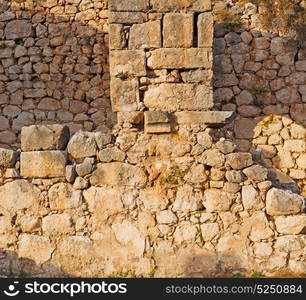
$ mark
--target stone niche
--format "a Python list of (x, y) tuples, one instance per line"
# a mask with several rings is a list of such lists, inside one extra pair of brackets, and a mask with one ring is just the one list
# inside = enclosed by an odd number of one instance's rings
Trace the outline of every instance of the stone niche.
[[(172, 131), (171, 120), (187, 123), (198, 123), (214, 125), (223, 125), (227, 122), (232, 120), (233, 112), (213, 112), (214, 104), (212, 82), (212, 64), (213, 20), (211, 8), (211, 1), (178, 0), (164, 1), (151, 1), (151, 8), (148, 1), (138, 0), (121, 1), (117, 0), (110, 0), (110, 53), (111, 97), (112, 107), (115, 112), (120, 112), (120, 118), (135, 112), (146, 112), (144, 123), (146, 133), (168, 133)], [(178, 116), (171, 116), (175, 113), (179, 113)]]

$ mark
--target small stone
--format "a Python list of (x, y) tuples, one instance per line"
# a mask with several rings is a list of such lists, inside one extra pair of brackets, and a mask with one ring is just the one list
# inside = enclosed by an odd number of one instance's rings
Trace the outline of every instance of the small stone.
[(164, 210), (159, 212), (156, 214), (156, 219), (159, 224), (173, 224), (177, 222), (177, 217), (172, 211), (168, 210)]
[(232, 153), (235, 149), (236, 145), (235, 147), (234, 143), (228, 140), (224, 140), (224, 139), (216, 143), (216, 147), (224, 154)]
[(70, 183), (73, 183), (76, 177), (76, 173), (75, 166), (69, 165), (67, 166), (66, 167), (65, 176), (66, 180)]
[(43, 218), (42, 223), (42, 228), (43, 232), (44, 232), (51, 235), (51, 234), (55, 235), (68, 233), (72, 231), (72, 224), (71, 217), (67, 214), (53, 214), (55, 215), (50, 215)]
[(124, 161), (125, 157), (126, 156), (124, 152), (116, 147), (111, 147), (113, 148), (106, 148), (102, 150), (98, 153), (98, 157), (101, 162), (105, 162), (120, 161)]
[(97, 145), (99, 149), (103, 149), (106, 146), (111, 143), (112, 139), (112, 135), (111, 134), (107, 134), (102, 132), (95, 132), (95, 140)]
[(259, 196), (258, 192), (256, 190), (252, 185), (247, 185), (249, 186), (243, 186), (242, 189), (242, 201), (243, 205), (246, 210), (251, 210), (251, 209), (255, 210), (259, 210), (263, 208), (265, 206)]
[(295, 234), (293, 235), (300, 234), (304, 234), (306, 229), (306, 216), (304, 215), (298, 215), (294, 216), (284, 216), (276, 217), (275, 220), (276, 229), (279, 233), (284, 234)]
[(268, 169), (262, 166), (258, 165), (254, 165), (250, 167), (243, 170), (243, 173), (251, 180), (257, 182), (261, 182), (266, 180), (268, 175)]
[(87, 159), (87, 160), (85, 159), (83, 163), (79, 164), (76, 165), (75, 169), (78, 175), (82, 177), (91, 173), (93, 168), (92, 162)]
[(200, 162), (206, 165), (214, 167), (220, 167), (224, 165), (225, 160), (225, 156), (221, 152), (216, 149), (211, 149), (213, 150), (207, 150), (203, 153), (199, 159)]
[(198, 195), (194, 193), (192, 186), (188, 185), (184, 185), (180, 187), (178, 187), (177, 192), (176, 199), (173, 204), (173, 211), (177, 211), (188, 212), (200, 210), (203, 208), (202, 202), (202, 198)]
[(25, 20), (15, 20), (8, 22), (5, 28), (5, 36), (7, 40), (13, 40), (25, 38), (32, 36), (33, 30), (32, 26), (30, 22)]
[(232, 200), (229, 194), (219, 190), (209, 189), (204, 191), (204, 196), (206, 200), (204, 203), (205, 209), (206, 207), (207, 212), (215, 212), (228, 211), (232, 203)]
[(97, 145), (96, 145), (94, 133), (79, 131), (77, 131), (70, 140), (68, 144), (67, 149), (68, 153), (74, 157), (75, 158), (80, 158), (92, 156), (96, 156), (97, 149)]
[(203, 224), (200, 226), (201, 230), (202, 237), (205, 242), (211, 241), (212, 240), (219, 234), (220, 230), (218, 223), (206, 223), (208, 224)]
[(241, 171), (235, 170), (230, 170), (232, 171), (227, 171), (225, 175), (227, 180), (232, 183), (240, 183), (244, 181), (244, 177)]
[(15, 151), (2, 148), (0, 148), (0, 167), (9, 168), (14, 167), (15, 164), (17, 159), (17, 154)]
[(76, 177), (75, 181), (73, 185), (73, 188), (77, 190), (81, 190), (85, 189), (89, 187), (89, 184), (88, 180), (81, 177)]
[(233, 153), (226, 155), (226, 163), (230, 165), (233, 169), (242, 169), (252, 165), (253, 163), (252, 155), (249, 153), (245, 153), (242, 152), (238, 153)]

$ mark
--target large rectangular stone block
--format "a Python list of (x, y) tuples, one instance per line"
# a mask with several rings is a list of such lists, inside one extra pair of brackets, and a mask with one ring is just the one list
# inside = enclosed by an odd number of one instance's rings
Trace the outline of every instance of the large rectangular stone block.
[(148, 9), (149, 5), (149, 1), (147, 0), (109, 0), (109, 7), (111, 11), (145, 11)]
[(25, 178), (44, 178), (61, 177), (65, 177), (66, 156), (66, 152), (62, 151), (34, 151), (32, 152), (22, 152), (20, 158), (21, 176)]
[(146, 76), (146, 65), (145, 52), (141, 50), (114, 50), (110, 52), (110, 70), (111, 76), (119, 77), (140, 76)]
[(161, 24), (160, 20), (155, 21), (147, 22), (143, 24), (136, 24), (132, 26), (130, 30), (129, 41), (129, 49), (139, 49), (160, 48), (161, 46)]
[(191, 48), (187, 49), (181, 48), (167, 48), (163, 49), (158, 49), (151, 51), (151, 55), (148, 59), (147, 63), (149, 68), (154, 69), (185, 69), (208, 68), (212, 68), (212, 51), (204, 48)]
[(116, 23), (121, 24), (133, 24), (142, 23), (146, 21), (147, 20), (147, 16), (145, 13), (139, 12), (110, 12), (109, 15), (109, 23), (112, 24)]
[(188, 48), (193, 46), (193, 32), (194, 34), (193, 25), (193, 14), (177, 13), (169, 13), (164, 16), (163, 23), (163, 47), (168, 48)]
[(211, 0), (151, 0), (152, 9), (161, 12), (167, 12), (172, 11), (170, 12), (176, 11), (185, 10), (197, 12), (206, 11), (211, 9)]
[(214, 33), (214, 22), (213, 18), (212, 13), (207, 12), (207, 13), (200, 14), (198, 17), (198, 25), (197, 23), (198, 31), (198, 47), (212, 47), (213, 43)]
[(171, 84), (165, 83), (157, 86), (150, 86), (144, 95), (144, 103), (146, 107), (151, 108), (159, 109), (167, 111), (172, 112), (180, 110), (206, 110), (213, 107), (213, 92), (212, 88), (203, 85), (191, 84)]
[(21, 131), (21, 147), (22, 151), (48, 150), (63, 150), (65, 149), (70, 137), (69, 127), (55, 124), (53, 125), (35, 125), (23, 127)]
[(194, 124), (196, 123), (201, 124), (222, 125), (223, 125), (230, 122), (234, 119), (235, 115), (235, 113), (230, 111), (205, 111), (201, 112), (197, 111), (186, 111), (184, 112), (178, 112), (174, 114), (176, 118), (177, 123), (180, 124)]
[(139, 95), (139, 86), (138, 79), (136, 78), (126, 80), (122, 80), (114, 77), (111, 80), (110, 89), (111, 87), (111, 96), (112, 110), (116, 112), (127, 111), (138, 111)]

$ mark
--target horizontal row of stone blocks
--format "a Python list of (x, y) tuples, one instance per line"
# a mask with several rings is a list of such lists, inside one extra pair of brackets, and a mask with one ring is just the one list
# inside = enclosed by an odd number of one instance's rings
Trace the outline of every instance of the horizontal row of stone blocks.
[[(135, 19), (134, 12), (132, 18), (130, 18), (130, 13), (119, 12), (121, 13), (112, 13), (110, 28), (110, 35), (115, 38), (110, 38), (110, 49), (121, 49), (127, 46), (127, 42), (123, 33), (123, 24), (133, 24), (129, 31), (129, 37), (128, 48), (131, 49), (174, 48), (190, 48), (194, 46), (194, 41), (198, 47), (211, 47), (213, 40), (213, 17), (211, 13), (204, 13), (197, 16), (197, 20), (195, 20), (195, 15), (191, 13), (171, 13), (165, 14), (162, 20), (157, 20), (145, 22), (146, 20), (145, 16), (141, 14)], [(193, 26), (196, 21), (197, 23), (197, 29)]]
[(109, 0), (109, 6), (111, 11), (117, 11), (138, 12), (151, 10), (159, 12), (180, 11), (189, 11), (198, 12), (207, 11), (211, 9), (211, 0), (150, 0), (152, 1), (146, 0)]

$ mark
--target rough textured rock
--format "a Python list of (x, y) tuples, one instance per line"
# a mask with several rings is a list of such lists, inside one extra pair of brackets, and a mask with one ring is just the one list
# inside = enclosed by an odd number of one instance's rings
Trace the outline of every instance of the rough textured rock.
[(5, 30), (5, 35), (6, 39), (17, 39), (26, 38), (31, 36), (33, 32), (32, 24), (29, 22), (25, 20), (13, 20), (6, 25)]
[(52, 150), (54, 151), (42, 151), (22, 152), (20, 158), (21, 176), (25, 178), (42, 178), (63, 177), (65, 176), (66, 158), (67, 157), (66, 152), (62, 151), (58, 151)]
[(253, 162), (252, 155), (249, 153), (232, 153), (227, 155), (226, 156), (226, 163), (230, 165), (233, 169), (242, 169), (247, 167), (253, 164)]
[(23, 127), (21, 131), (21, 145), (22, 151), (48, 150), (65, 150), (67, 144), (69, 140), (70, 136), (69, 128), (67, 126), (57, 125), (33, 125), (31, 126)]
[(280, 216), (275, 218), (275, 222), (276, 228), (279, 233), (286, 234), (294, 234), (292, 235), (299, 234), (304, 234), (306, 230), (306, 216), (304, 215), (297, 215), (293, 216)]
[(204, 194), (205, 202), (204, 200), (204, 205), (207, 211), (210, 212), (215, 212), (228, 211), (232, 203), (231, 195), (227, 193), (222, 191), (211, 189), (207, 189), (209, 190), (205, 190)]
[(0, 148), (0, 167), (8, 168), (13, 167), (14, 167), (15, 164), (17, 159), (17, 154), (15, 151), (6, 149)]
[(149, 189), (140, 190), (139, 198), (143, 203), (145, 208), (149, 211), (159, 211), (167, 208), (168, 202), (168, 201), (164, 194), (163, 194), (157, 190), (147, 188)]
[(278, 189), (276, 188), (271, 188), (268, 192), (266, 198), (266, 205), (267, 213), (274, 216), (283, 215), (287, 215), (299, 213), (305, 211), (305, 198), (297, 194), (292, 193), (291, 191)]
[(144, 172), (141, 168), (125, 163), (113, 162), (114, 163), (98, 164), (97, 166), (97, 170), (93, 172), (92, 176), (90, 177), (90, 181), (92, 185), (96, 186), (103, 185), (117, 185), (138, 186), (142, 186), (147, 182), (147, 178)]
[(71, 139), (70, 140), (67, 147), (67, 152), (75, 158), (81, 158), (91, 156), (96, 156), (97, 148), (95, 137), (93, 133), (83, 132), (84, 131), (80, 131), (76, 133), (75, 133)]

